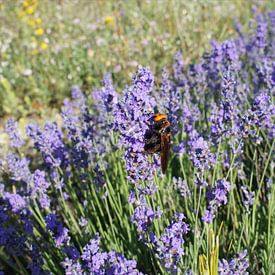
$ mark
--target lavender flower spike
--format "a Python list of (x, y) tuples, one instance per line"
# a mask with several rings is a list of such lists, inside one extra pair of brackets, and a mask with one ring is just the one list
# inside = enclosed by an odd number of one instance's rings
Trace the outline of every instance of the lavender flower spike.
[(247, 257), (247, 250), (241, 251), (243, 252), (238, 253), (236, 257), (231, 259), (228, 261), (224, 259), (220, 260), (219, 259), (218, 270), (220, 275), (242, 275), (246, 275), (250, 274), (246, 271), (249, 266), (249, 263)]
[(174, 215), (174, 220), (166, 229), (166, 231), (159, 240), (151, 233), (151, 240), (156, 250), (158, 256), (162, 261), (165, 268), (169, 271), (173, 273), (177, 273), (178, 268), (178, 264), (181, 258), (184, 254), (183, 244), (184, 244), (183, 234), (187, 234), (190, 230), (189, 225), (184, 222), (185, 217), (183, 213), (178, 213)]
[(5, 132), (9, 135), (11, 142), (11, 146), (15, 148), (20, 148), (23, 144), (24, 146), (24, 141), (22, 137), (19, 133), (17, 127), (18, 129), (18, 123), (13, 120), (14, 119), (9, 119), (6, 124), (5, 127)]

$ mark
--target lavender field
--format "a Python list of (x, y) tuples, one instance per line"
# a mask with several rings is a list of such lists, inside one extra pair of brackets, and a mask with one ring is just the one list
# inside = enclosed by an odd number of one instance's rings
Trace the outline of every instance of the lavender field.
[[(99, 64), (93, 80), (67, 71), (72, 77), (66, 84), (60, 84), (67, 79), (58, 79), (63, 72), (57, 75), (54, 83), (50, 84), (50, 78), (56, 75), (47, 62), (39, 74), (37, 65), (43, 66), (44, 51), (52, 51), (50, 41), (41, 40), (36, 53), (30, 53), (29, 71), (23, 70), (27, 79), (14, 76), (11, 72), (18, 64), (10, 57), (0, 71), (1, 122), (3, 126), (0, 143), (0, 274), (194, 274), (210, 275), (275, 274), (275, 201), (274, 166), (275, 108), (274, 104), (275, 86), (275, 8), (268, 4), (261, 9), (254, 7), (246, 23), (240, 23), (236, 16), (233, 35), (223, 39), (209, 40), (205, 48), (191, 51), (189, 57), (187, 48), (171, 44), (170, 50), (138, 64), (123, 66), (126, 56), (121, 61), (121, 71), (117, 71), (118, 67), (100, 63), (99, 58), (90, 68), (84, 56), (78, 56), (87, 66), (86, 71), (93, 75), (93, 67)], [(170, 123), (171, 141), (167, 154), (168, 168), (163, 170), (164, 141), (154, 140), (158, 113), (165, 114)], [(37, 25), (38, 1), (25, 1), (17, 5), (27, 20), (34, 19)], [(148, 133), (153, 133), (153, 146), (158, 147), (160, 152), (147, 152)], [(70, 63), (71, 54), (62, 52), (57, 62)], [(114, 28), (114, 18), (110, 16), (104, 20), (108, 28)], [(39, 25), (35, 30), (40, 39), (44, 34), (44, 29)], [(53, 54), (46, 52), (45, 60), (50, 62)], [(70, 94), (66, 99), (67, 87), (70, 83)], [(8, 57), (8, 51), (0, 57)], [(43, 98), (44, 90), (49, 90)]]

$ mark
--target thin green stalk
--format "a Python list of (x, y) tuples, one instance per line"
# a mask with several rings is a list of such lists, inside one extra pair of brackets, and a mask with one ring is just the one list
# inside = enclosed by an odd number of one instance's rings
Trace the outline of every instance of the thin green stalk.
[(63, 207), (64, 207), (65, 213), (69, 215), (70, 218), (73, 223), (74, 227), (78, 233), (78, 235), (75, 235), (75, 238), (77, 242), (79, 245), (80, 247), (81, 245), (80, 246), (79, 236), (81, 236), (82, 235), (81, 230), (77, 221), (76, 221), (74, 216), (70, 208), (65, 201), (62, 190), (60, 189), (59, 191)]
[(258, 206), (259, 202), (259, 198), (262, 187), (266, 173), (268, 167), (269, 167), (271, 156), (273, 153), (273, 149), (274, 143), (275, 141), (273, 140), (271, 148), (267, 159), (266, 162), (262, 175), (260, 182), (258, 186), (258, 189), (256, 193), (255, 199), (253, 204), (252, 217), (252, 229), (254, 233), (256, 221), (256, 209)]
[(197, 264), (198, 249), (197, 244), (197, 237), (196, 237), (198, 229), (198, 215), (200, 207), (201, 197), (202, 193), (202, 189), (201, 187), (199, 191), (199, 195), (198, 204), (196, 210), (195, 226), (194, 233), (194, 257), (193, 270), (196, 270)]

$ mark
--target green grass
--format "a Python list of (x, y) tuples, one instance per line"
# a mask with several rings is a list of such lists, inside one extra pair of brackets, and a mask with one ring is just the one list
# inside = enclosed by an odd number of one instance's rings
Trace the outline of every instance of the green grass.
[[(88, 90), (100, 84), (103, 74), (108, 71), (112, 72), (115, 84), (119, 89), (127, 83), (138, 64), (149, 65), (158, 75), (163, 65), (171, 63), (172, 56), (178, 49), (182, 50), (185, 62), (188, 63), (196, 60), (203, 52), (209, 48), (211, 39), (222, 41), (229, 37), (234, 36), (234, 19), (247, 26), (252, 15), (252, 6), (256, 4), (258, 11), (272, 8), (272, 1), (242, 1), (238, 0), (226, 1), (126, 1), (67, 1), (24, 1), (27, 3), (38, 2), (25, 8), (22, 1), (0, 1), (0, 35), (1, 43), (0, 60), (0, 117), (11, 115), (18, 117), (24, 117), (37, 115), (45, 117), (45, 109), (59, 107), (63, 99), (68, 95), (72, 85), (77, 84)], [(40, 49), (42, 43), (46, 43), (48, 48), (44, 50)], [(44, 31), (43, 35), (38, 35), (37, 31), (41, 27)], [(39, 17), (40, 24), (34, 22)]]

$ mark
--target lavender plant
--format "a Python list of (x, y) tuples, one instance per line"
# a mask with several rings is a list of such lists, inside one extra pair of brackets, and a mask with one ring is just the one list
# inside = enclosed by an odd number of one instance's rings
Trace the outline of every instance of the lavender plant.
[[(104, 76), (103, 87), (96, 87), (91, 94), (83, 91), (77, 86), (73, 86), (71, 99), (65, 99), (61, 114), (62, 123), (47, 121), (44, 126), (33, 122), (27, 126), (26, 133), (20, 133), (16, 120), (8, 120), (5, 129), (10, 141), (9, 152), (0, 158), (0, 268), (4, 274), (18, 273), (31, 274), (195, 274), (199, 272), (207, 274), (271, 274), (275, 273), (274, 258), (275, 229), (274, 145), (274, 63), (274, 13), (260, 15), (256, 18), (254, 32), (245, 35), (238, 26), (239, 37), (220, 43), (213, 41), (211, 51), (204, 54), (198, 64), (184, 64), (181, 52), (176, 53), (170, 75), (168, 66), (163, 70), (160, 88), (156, 84), (155, 77), (148, 67), (139, 66), (131, 82), (121, 93), (115, 91), (110, 73)], [(151, 116), (158, 111), (166, 113), (171, 123), (173, 137), (172, 152), (169, 167), (165, 176), (160, 172), (160, 155), (145, 153), (145, 140), (154, 123)]]

